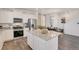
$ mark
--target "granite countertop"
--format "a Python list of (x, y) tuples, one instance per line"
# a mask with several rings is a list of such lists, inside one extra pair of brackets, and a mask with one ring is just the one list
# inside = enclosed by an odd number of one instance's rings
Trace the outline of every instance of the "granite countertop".
[(10, 28), (2, 28), (4, 29), (0, 29), (0, 31), (7, 30), (13, 30)]
[(47, 34), (43, 34), (39, 31), (41, 30), (32, 30), (34, 31), (30, 31), (30, 33), (39, 37), (47, 41), (54, 38), (59, 35), (63, 33), (61, 33), (53, 31), (48, 31), (48, 33)]

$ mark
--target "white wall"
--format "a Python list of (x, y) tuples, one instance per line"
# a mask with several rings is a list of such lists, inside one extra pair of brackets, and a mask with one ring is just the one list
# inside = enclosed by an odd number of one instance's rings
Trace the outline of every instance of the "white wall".
[(40, 25), (41, 26), (45, 26), (45, 16), (41, 14), (38, 14), (38, 18), (37, 23), (38, 27)]
[(7, 11), (1, 11), (0, 9), (0, 23), (12, 23), (13, 22), (12, 18), (13, 14), (11, 12)]
[(79, 24), (76, 23), (79, 23), (79, 18), (74, 18), (76, 19), (73, 19), (68, 22), (64, 25), (64, 33), (67, 34), (72, 35), (79, 36)]
[(41, 17), (41, 26), (45, 26), (45, 16), (43, 14)]
[(53, 27), (57, 27), (61, 29), (64, 29), (64, 26), (63, 25), (65, 24), (61, 23), (61, 18), (56, 17), (52, 17), (53, 23)]
[(36, 15), (25, 13), (23, 13), (19, 11), (13, 10), (15, 11), (1, 11), (0, 9), (0, 23), (13, 23), (13, 18), (22, 18), (24, 23), (28, 21), (26, 20), (29, 18), (36, 18)]
[[(61, 29), (64, 29), (63, 24), (62, 22), (61, 24), (61, 18), (56, 15), (50, 16), (51, 15), (46, 15), (46, 19), (45, 17), (46, 23), (46, 27), (51, 27), (51, 24), (52, 26), (53, 27), (57, 27)], [(50, 25), (50, 19), (51, 21), (52, 24), (51, 23)]]
[(50, 23), (50, 19), (51, 19), (49, 15), (46, 15), (45, 17), (46, 23), (46, 27), (51, 27)]

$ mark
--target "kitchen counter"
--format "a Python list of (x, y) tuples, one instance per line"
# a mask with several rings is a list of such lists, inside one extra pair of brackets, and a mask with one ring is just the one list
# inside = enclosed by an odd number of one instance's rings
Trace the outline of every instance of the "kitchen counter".
[(32, 30), (34, 31), (30, 31), (28, 32), (39, 37), (47, 41), (54, 38), (55, 37), (59, 35), (62, 35), (62, 33), (53, 31), (48, 31), (48, 33), (44, 34), (41, 33), (40, 30)]
[(52, 31), (48, 31), (48, 33), (47, 34), (43, 34), (42, 35), (41, 30), (34, 30), (32, 31), (28, 31), (26, 32), (27, 36), (26, 34), (27, 38), (27, 43), (32, 49), (37, 50), (57, 50), (58, 48), (58, 36), (63, 34), (58, 32)]
[(5, 30), (12, 30), (12, 28), (10, 27), (6, 28), (8, 27), (2, 27), (4, 28), (0, 28), (0, 31)]

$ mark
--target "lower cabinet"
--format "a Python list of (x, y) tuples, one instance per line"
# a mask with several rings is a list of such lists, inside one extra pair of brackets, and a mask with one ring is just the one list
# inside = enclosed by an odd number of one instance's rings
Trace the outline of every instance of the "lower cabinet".
[(33, 40), (32, 35), (28, 33), (27, 38), (27, 43), (32, 49), (33, 47)]
[(2, 39), (5, 41), (13, 40), (13, 30), (4, 30), (2, 34)]
[(38, 37), (38, 41), (39, 45), (38, 43), (38, 49), (41, 50), (47, 50), (47, 41), (44, 40)]
[(37, 50), (57, 50), (58, 48), (58, 36), (55, 37), (47, 41), (45, 39), (41, 39), (43, 38), (37, 36), (30, 33), (27, 33), (27, 39), (28, 37), (27, 42), (28, 44), (32, 49)]
[(33, 48), (34, 50), (38, 50), (39, 48), (39, 39), (35, 36), (33, 36)]
[(2, 33), (1, 31), (0, 36), (0, 51), (2, 48), (3, 44)]
[(29, 31), (29, 28), (24, 28), (24, 37), (28, 36), (27, 35), (27, 31)]

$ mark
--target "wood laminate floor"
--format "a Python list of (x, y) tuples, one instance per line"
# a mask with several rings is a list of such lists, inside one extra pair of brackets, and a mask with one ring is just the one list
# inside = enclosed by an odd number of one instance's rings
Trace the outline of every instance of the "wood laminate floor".
[(70, 35), (64, 35), (62, 39), (59, 37), (59, 50), (79, 50), (79, 37), (74, 36)]
[(10, 41), (4, 42), (4, 44), (2, 48), (2, 50), (32, 50), (28, 45), (26, 42), (27, 42), (27, 38), (18, 38), (20, 39), (15, 39)]
[[(68, 35), (63, 35), (63, 37), (59, 37), (58, 45), (58, 49), (61, 50), (79, 50), (79, 37)], [(2, 50), (33, 50), (28, 46), (27, 42), (27, 38), (18, 38), (20, 39), (15, 39), (11, 41), (4, 42), (4, 44), (2, 48)]]

